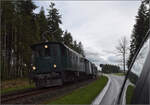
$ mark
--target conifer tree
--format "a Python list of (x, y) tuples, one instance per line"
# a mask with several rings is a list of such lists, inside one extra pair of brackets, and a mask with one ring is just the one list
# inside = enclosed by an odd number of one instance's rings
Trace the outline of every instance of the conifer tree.
[(73, 48), (73, 39), (71, 35), (72, 34), (66, 31), (65, 32), (63, 38), (63, 40), (64, 44), (65, 44), (71, 48)]
[(33, 0), (25, 0), (19, 1), (21, 0), (17, 0), (15, 1), (2, 1), (1, 14), (1, 41), (0, 39), (1, 47), (1, 70), (1, 76), (3, 80), (12, 79), (25, 76), (30, 72), (31, 57), (32, 51), (30, 47), (33, 44), (42, 42), (41, 41), (42, 34), (46, 31), (50, 31), (49, 38), (48, 36), (49, 41), (54, 41), (63, 42), (71, 48), (80, 53), (81, 55), (83, 51), (83, 47), (81, 42), (79, 45), (76, 41), (73, 41), (72, 35), (67, 30), (64, 34), (64, 37), (62, 37), (63, 33), (62, 29), (60, 28), (60, 24), (62, 24), (61, 17), (59, 13), (58, 9), (55, 8), (55, 4), (51, 2), (48, 17), (46, 17), (44, 12), (44, 8), (42, 7), (38, 15), (33, 12), (37, 7), (32, 1)]
[(63, 41), (62, 37), (63, 33), (62, 29), (60, 28), (60, 24), (62, 24), (61, 18), (61, 14), (60, 16), (59, 12), (57, 8), (55, 8), (55, 4), (51, 2), (50, 7), (49, 5), (50, 8), (48, 12), (49, 14), (48, 15), (48, 19), (47, 17), (48, 21), (48, 29), (50, 33), (49, 37), (50, 37), (52, 41), (56, 41), (61, 42)]
[(21, 33), (18, 33), (21, 35), (22, 33), (23, 37), (20, 37), (20, 41), (22, 42), (22, 46), (20, 47), (22, 51), (21, 51), (23, 55), (22, 55), (23, 57), (23, 61), (21, 62), (28, 64), (30, 64), (30, 58), (29, 58), (31, 54), (30, 44), (31, 45), (35, 43), (36, 43), (37, 37), (36, 35), (38, 34), (34, 32), (36, 32), (35, 13), (34, 15), (33, 10), (36, 9), (36, 7), (31, 0), (27, 0), (29, 1), (22, 1), (18, 4), (19, 14), (21, 18), (20, 19), (20, 27), (21, 27), (20, 29)]
[(78, 51), (81, 55), (85, 56), (83, 47), (82, 42), (79, 42), (78, 47)]
[(139, 47), (148, 30), (149, 28), (149, 17), (150, 19), (149, 11), (150, 11), (147, 7), (147, 4), (148, 2), (143, 1), (140, 6), (138, 12), (137, 16), (136, 17), (136, 24), (134, 26), (133, 31), (131, 36), (130, 49), (130, 54), (129, 59), (127, 63), (128, 67), (129, 67), (133, 57), (135, 53)]
[(37, 14), (37, 18), (39, 29), (40, 38), (42, 41), (42, 36), (43, 38), (42, 34), (46, 31), (48, 30), (48, 25), (46, 15), (45, 17), (44, 7), (41, 7), (41, 9), (38, 15)]
[(13, 41), (12, 43), (13, 37), (14, 37), (12, 33), (13, 33), (14, 17), (15, 16), (14, 5), (12, 2), (6, 1), (2, 1), (1, 4), (2, 2), (1, 14), (2, 12), (1, 20), (2, 18), (1, 23), (2, 21), (1, 26), (1, 49), (2, 53), (1, 51), (2, 62), (1, 60), (2, 64), (2, 73), (3, 73), (5, 74), (1, 76), (4, 76), (1, 78), (9, 79), (10, 77), (10, 71), (11, 67), (10, 62), (11, 64), (10, 60), (11, 62), (11, 53), (13, 46)]

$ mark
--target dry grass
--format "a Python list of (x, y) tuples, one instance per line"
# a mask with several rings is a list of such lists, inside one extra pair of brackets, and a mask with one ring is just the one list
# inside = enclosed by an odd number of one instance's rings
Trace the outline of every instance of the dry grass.
[(29, 80), (25, 78), (17, 78), (19, 79), (12, 80), (2, 81), (1, 84), (1, 90), (2, 94), (4, 94), (10, 92), (19, 90), (27, 88), (31, 88), (34, 87), (34, 84), (29, 82)]
[(30, 84), (29, 83), (27, 79), (26, 80), (24, 79), (16, 79), (14, 80), (10, 80), (2, 81), (2, 85), (1, 83), (2, 87), (2, 89), (13, 88), (18, 86), (22, 86)]

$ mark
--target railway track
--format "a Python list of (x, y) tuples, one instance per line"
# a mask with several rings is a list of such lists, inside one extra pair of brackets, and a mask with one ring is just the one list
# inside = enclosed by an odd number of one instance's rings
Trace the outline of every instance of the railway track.
[(8, 102), (20, 100), (24, 98), (28, 98), (32, 96), (35, 96), (39, 94), (45, 94), (43, 93), (47, 92), (60, 88), (58, 87), (51, 87), (51, 88), (37, 89), (36, 88), (27, 90), (22, 92), (5, 95), (2, 95), (1, 98), (1, 103), (3, 104)]

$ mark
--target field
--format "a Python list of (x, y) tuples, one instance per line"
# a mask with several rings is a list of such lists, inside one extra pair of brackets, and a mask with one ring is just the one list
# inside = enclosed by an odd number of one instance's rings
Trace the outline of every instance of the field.
[(126, 96), (126, 104), (130, 104), (131, 103), (131, 99), (133, 94), (134, 88), (134, 86), (130, 85), (129, 85), (127, 89)]
[(100, 92), (104, 87), (106, 84), (108, 80), (108, 78), (104, 76), (101, 76), (99, 79), (92, 83), (84, 87), (77, 89), (70, 93), (64, 96), (58, 98), (52, 101), (49, 101), (45, 103), (47, 104), (91, 104), (91, 103), (94, 99)]

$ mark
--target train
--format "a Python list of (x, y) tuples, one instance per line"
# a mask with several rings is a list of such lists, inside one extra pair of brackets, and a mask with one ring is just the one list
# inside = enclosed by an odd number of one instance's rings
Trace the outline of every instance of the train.
[(89, 79), (96, 78), (97, 74), (97, 68), (95, 64), (91, 62), (86, 58), (80, 54), (70, 48), (66, 45), (60, 42), (42, 42), (44, 43), (40, 43), (32, 45), (31, 44), (32, 54), (31, 61), (32, 59), (31, 70), (29, 77), (35, 84), (37, 88), (44, 87), (60, 86), (64, 84), (64, 83), (71, 82), (79, 81)]

